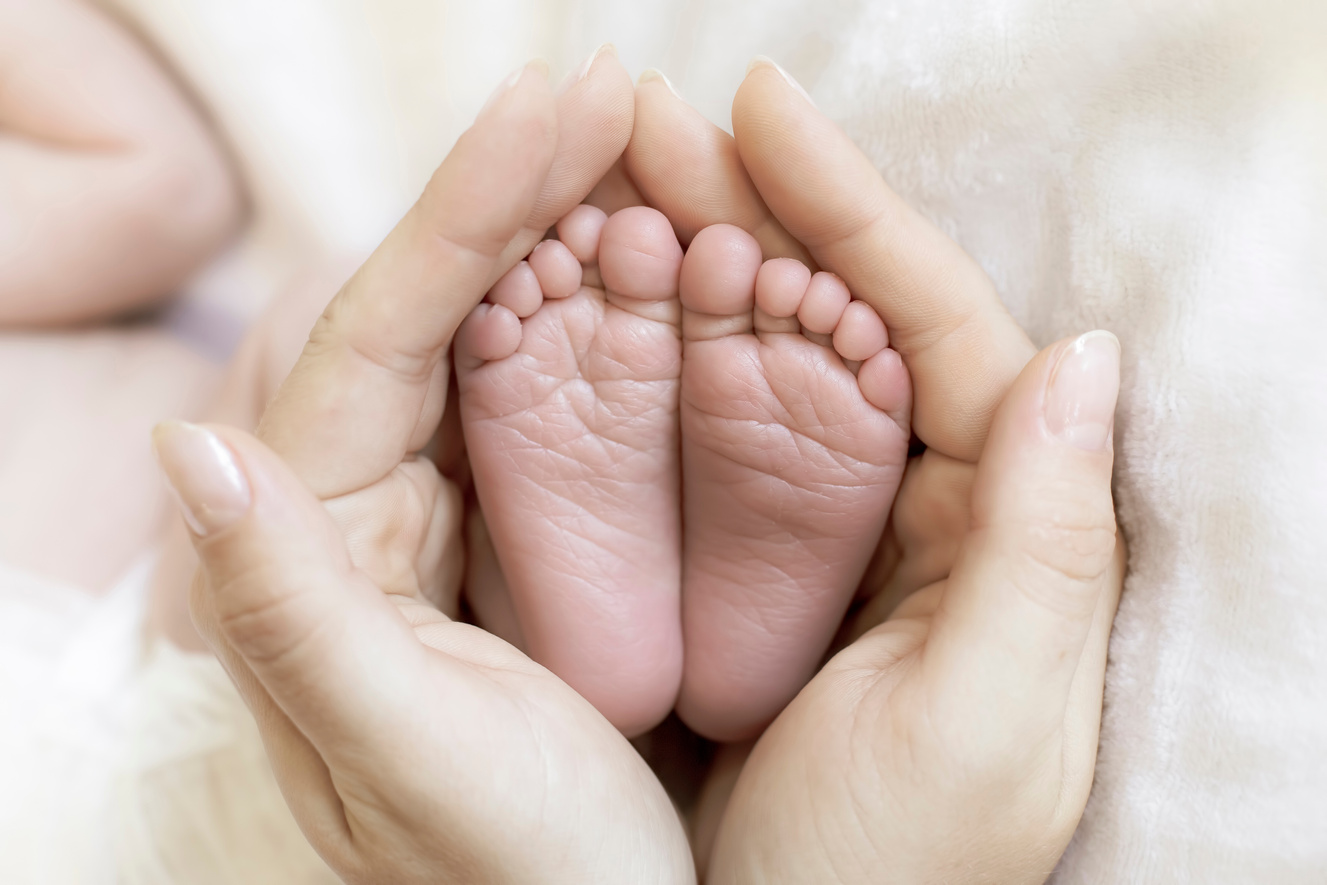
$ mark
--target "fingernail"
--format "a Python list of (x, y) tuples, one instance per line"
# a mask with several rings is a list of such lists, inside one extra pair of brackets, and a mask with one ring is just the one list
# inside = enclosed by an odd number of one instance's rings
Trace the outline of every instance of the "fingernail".
[(498, 86), (486, 101), (479, 111), (480, 116), (496, 103), (516, 85), (527, 70), (532, 70), (546, 78), (548, 74), (548, 63), (541, 59), (535, 59), (518, 68), (506, 77)]
[(152, 436), (153, 446), (157, 459), (180, 506), (184, 518), (190, 529), (198, 536), (206, 536), (232, 525), (247, 513), (252, 503), (250, 486), (233, 453), (215, 434), (203, 427), (180, 421), (165, 421), (155, 426)]
[(1119, 388), (1120, 344), (1116, 336), (1107, 331), (1099, 330), (1082, 335), (1065, 348), (1051, 374), (1044, 404), (1047, 425), (1053, 433), (1078, 448), (1091, 451), (1104, 449), (1110, 440)]
[(638, 85), (655, 80), (661, 81), (672, 94), (675, 98), (682, 99), (681, 95), (671, 82), (660, 70), (654, 68), (650, 68), (643, 71), (638, 80)]
[(560, 96), (570, 90), (573, 86), (586, 78), (594, 64), (599, 58), (605, 55), (617, 56), (616, 47), (611, 42), (602, 44), (574, 70), (567, 74), (559, 86), (556, 94)]
[(759, 66), (766, 65), (774, 69), (785, 81), (789, 85), (802, 96), (815, 108), (816, 104), (807, 91), (779, 65), (767, 56), (757, 55), (748, 65), (746, 73), (748, 75)]

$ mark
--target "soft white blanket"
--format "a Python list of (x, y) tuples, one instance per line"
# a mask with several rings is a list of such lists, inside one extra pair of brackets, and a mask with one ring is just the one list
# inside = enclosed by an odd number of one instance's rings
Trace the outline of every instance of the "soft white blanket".
[(371, 246), (405, 206), (493, 85), (527, 56), (541, 53), (564, 71), (602, 40), (614, 40), (630, 70), (659, 66), (691, 101), (722, 126), (748, 57), (759, 52), (778, 59), (870, 154), (890, 183), (976, 256), (1038, 343), (1099, 326), (1118, 333), (1126, 354), (1119, 420), (1117, 501), (1133, 555), (1113, 639), (1097, 780), (1085, 818), (1057, 873), (1057, 882), (1323, 882), (1327, 865), (1327, 569), (1321, 538), (1327, 530), (1327, 26), (1327, 5), (1260, 2), (1085, 3), (1060, 0), (571, 0), (560, 2), (412, 0), (115, 0), (189, 80), (240, 156), (253, 192), (258, 223), (244, 244), (195, 288), (194, 301), (250, 313), (303, 251)]

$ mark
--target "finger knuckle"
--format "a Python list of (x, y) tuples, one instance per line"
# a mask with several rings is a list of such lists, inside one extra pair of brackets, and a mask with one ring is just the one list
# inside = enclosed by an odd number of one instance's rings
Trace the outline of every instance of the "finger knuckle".
[(1116, 528), (1113, 521), (1092, 520), (1077, 522), (1071, 519), (1059, 519), (1026, 527), (1017, 554), (1016, 582), (1021, 592), (1039, 605), (1068, 614), (1080, 614), (1084, 599), (1094, 599), (1102, 577), (1111, 564), (1116, 544)]
[(298, 656), (300, 650), (316, 641), (323, 628), (318, 620), (310, 617), (301, 589), (288, 588), (267, 568), (260, 566), (235, 575), (215, 595), (214, 617), (220, 634), (247, 660), (255, 664), (269, 665)]

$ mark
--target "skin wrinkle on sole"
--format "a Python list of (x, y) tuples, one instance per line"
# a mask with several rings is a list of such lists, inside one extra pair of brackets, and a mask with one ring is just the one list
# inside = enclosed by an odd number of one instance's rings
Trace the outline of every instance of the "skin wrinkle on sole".
[[(674, 321), (676, 286), (668, 282), (669, 264), (680, 267), (681, 249), (654, 210), (628, 210), (609, 220), (582, 206), (575, 220), (576, 247), (583, 256), (596, 253), (600, 265), (582, 268), (581, 286), (565, 298), (546, 299), (522, 324), (514, 355), (478, 365), (461, 382), (467, 435), (473, 445), (476, 482), (503, 570), (528, 644), (539, 658), (622, 726), (634, 733), (660, 719), (671, 708), (681, 670), (680, 579), (680, 490), (677, 418), (682, 343)], [(629, 278), (631, 297), (586, 286), (586, 279), (623, 280), (623, 273), (643, 264), (654, 278)], [(562, 244), (547, 240), (535, 269), (567, 268)], [(485, 399), (496, 392), (502, 399), (485, 412)], [(544, 567), (549, 558), (559, 559), (558, 575)]]
[[(773, 717), (815, 669), (871, 560), (906, 462), (908, 430), (866, 399), (855, 374), (834, 349), (833, 336), (852, 303), (840, 281), (784, 265), (765, 276), (786, 289), (789, 280), (806, 288), (796, 299), (780, 289), (781, 312), (796, 307), (779, 332), (759, 330), (760, 265), (751, 260), (755, 241), (738, 229), (719, 226), (698, 232), (684, 261), (681, 298), (685, 310), (704, 314), (704, 323), (684, 321), (685, 342), (682, 391), (684, 507), (684, 627), (688, 652), (679, 712), (695, 730), (720, 740), (741, 738)], [(814, 287), (837, 286), (817, 309), (819, 334), (793, 330), (798, 300)], [(871, 359), (885, 352), (887, 331), (860, 327), (839, 340), (883, 342)], [(852, 322), (879, 322), (878, 316), (854, 309)], [(728, 261), (737, 277), (716, 276), (715, 267)], [(730, 315), (715, 309), (718, 304), (740, 312)], [(733, 562), (736, 550), (744, 561), (739, 569)]]

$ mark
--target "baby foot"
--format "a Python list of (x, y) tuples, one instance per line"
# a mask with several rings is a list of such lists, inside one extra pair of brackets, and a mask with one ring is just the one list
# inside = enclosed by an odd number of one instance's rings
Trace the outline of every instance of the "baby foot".
[(714, 739), (733, 740), (753, 735), (782, 709), (813, 674), (833, 637), (881, 535), (905, 465), (909, 438), (910, 378), (877, 313), (867, 304), (853, 300), (841, 279), (785, 258), (762, 263), (758, 242), (739, 228), (720, 224), (700, 231), (686, 253), (680, 280), (684, 350), (681, 397), (684, 551), (682, 586), (685, 663), (678, 712), (693, 729)]
[(635, 734), (654, 726), (672, 708), (681, 676), (678, 395), (681, 360), (677, 287), (683, 253), (665, 216), (640, 206), (607, 217), (595, 207), (579, 206), (558, 223), (559, 240), (547, 240), (499, 281), (457, 332), (455, 348), (462, 421), (476, 488), (529, 653), (576, 689), (624, 733)]

